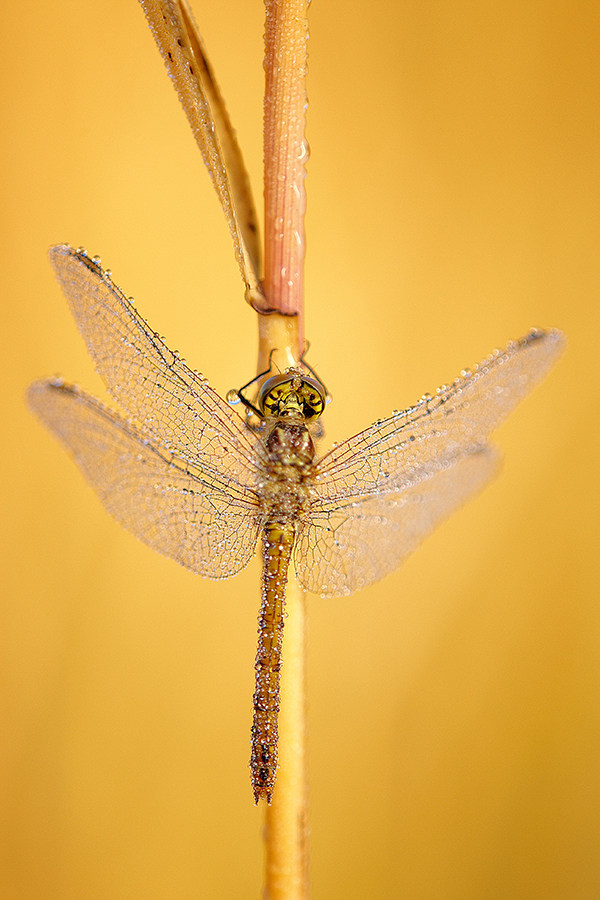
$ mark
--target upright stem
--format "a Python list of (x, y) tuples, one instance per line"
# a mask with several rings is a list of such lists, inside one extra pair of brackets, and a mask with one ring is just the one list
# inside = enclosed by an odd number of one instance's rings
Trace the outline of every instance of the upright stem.
[(308, 801), (306, 753), (306, 596), (294, 577), (288, 583), (286, 598), (286, 610), (279, 718), (279, 769), (271, 805), (266, 807), (266, 884), (265, 897), (269, 900), (306, 900), (309, 895), (308, 872)]
[[(259, 372), (267, 370), (271, 351), (278, 351), (273, 361), (281, 368), (297, 363), (304, 348), (303, 271), (305, 251), (304, 219), (306, 200), (304, 183), (308, 150), (305, 133), (307, 50), (307, 0), (266, 0), (265, 52), (266, 81), (264, 131), (265, 207), (265, 258), (264, 291), (272, 314), (259, 316)], [(265, 897), (269, 900), (308, 900), (308, 828), (306, 750), (306, 602), (304, 593), (290, 572), (287, 590), (279, 721), (279, 766), (272, 802), (266, 812), (266, 878)]]
[(284, 314), (302, 317), (303, 305), (305, 240), (304, 221), (306, 198), (304, 182), (309, 151), (305, 136), (307, 49), (308, 30), (307, 21), (307, 0), (266, 0), (265, 57), (266, 82), (264, 116), (265, 218), (265, 265), (264, 288), (270, 306)]

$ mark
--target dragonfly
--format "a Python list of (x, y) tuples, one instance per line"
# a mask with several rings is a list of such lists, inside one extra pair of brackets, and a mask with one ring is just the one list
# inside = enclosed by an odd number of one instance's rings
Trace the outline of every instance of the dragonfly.
[(212, 579), (230, 578), (245, 567), (260, 546), (262, 557), (262, 583), (250, 763), (254, 799), (271, 801), (277, 773), (277, 725), (286, 585), (290, 563), (303, 589), (324, 596), (348, 596), (394, 572), (434, 528), (488, 483), (498, 469), (498, 454), (488, 442), (493, 431), (548, 372), (565, 348), (565, 338), (558, 330), (534, 330), (482, 362), (408, 408), (378, 421), (319, 456), (315, 445), (327, 394), (319, 378), (303, 363), (267, 377), (252, 405), (258, 424), (241, 415), (152, 330), (97, 258), (63, 244), (50, 249), (49, 259), (98, 372), (122, 412), (110, 408), (72, 384), (56, 378), (33, 382), (27, 395), (31, 409), (68, 450), (112, 517), (146, 544), (200, 576)]

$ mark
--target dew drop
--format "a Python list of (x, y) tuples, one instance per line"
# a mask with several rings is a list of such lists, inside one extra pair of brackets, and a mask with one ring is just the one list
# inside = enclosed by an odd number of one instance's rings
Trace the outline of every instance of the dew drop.
[(306, 162), (310, 155), (310, 149), (308, 144), (306, 141), (302, 141), (298, 148), (298, 155), (297, 157), (300, 162)]

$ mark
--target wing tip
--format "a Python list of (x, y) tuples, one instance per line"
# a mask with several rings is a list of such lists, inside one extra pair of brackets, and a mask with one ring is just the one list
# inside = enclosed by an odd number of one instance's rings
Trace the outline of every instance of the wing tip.
[(69, 257), (77, 257), (77, 255), (82, 255), (87, 257), (87, 251), (83, 248), (77, 248), (77, 251), (67, 243), (59, 243), (50, 246), (47, 252), (48, 259), (53, 269), (56, 271), (56, 267), (60, 260)]
[(525, 343), (531, 345), (535, 343), (539, 340), (556, 345), (556, 349), (557, 355), (561, 354), (567, 348), (568, 342), (566, 335), (559, 329), (555, 328), (541, 329), (533, 326), (522, 340)]

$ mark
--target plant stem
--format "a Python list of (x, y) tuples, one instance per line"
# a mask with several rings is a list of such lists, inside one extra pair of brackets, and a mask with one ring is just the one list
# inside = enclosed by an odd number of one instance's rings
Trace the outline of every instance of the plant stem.
[(284, 632), (284, 660), (281, 673), (281, 701), (279, 717), (279, 768), (271, 805), (266, 808), (266, 882), (265, 897), (269, 900), (305, 900), (308, 896), (308, 823), (306, 745), (306, 595), (293, 577), (288, 583), (286, 602), (287, 615)]
[(307, 49), (307, 0), (266, 0), (265, 53), (266, 80), (264, 114), (265, 218), (265, 266), (264, 289), (271, 308), (288, 315), (303, 316), (303, 270), (305, 251), (304, 217), (306, 205), (304, 181), (306, 173), (305, 164), (308, 157), (308, 147), (305, 136)]
[[(297, 363), (304, 349), (304, 267), (305, 245), (304, 218), (306, 203), (304, 183), (308, 150), (305, 135), (307, 50), (307, 0), (266, 0), (265, 52), (264, 174), (265, 184), (265, 258), (264, 291), (270, 308), (277, 311), (269, 315), (259, 315), (259, 373), (268, 369), (271, 351), (277, 351), (273, 361), (282, 369)], [(266, 873), (265, 896), (268, 900), (308, 900), (308, 833), (306, 743), (306, 597), (291, 572), (287, 587), (279, 723), (279, 768), (272, 801), (266, 812)]]

